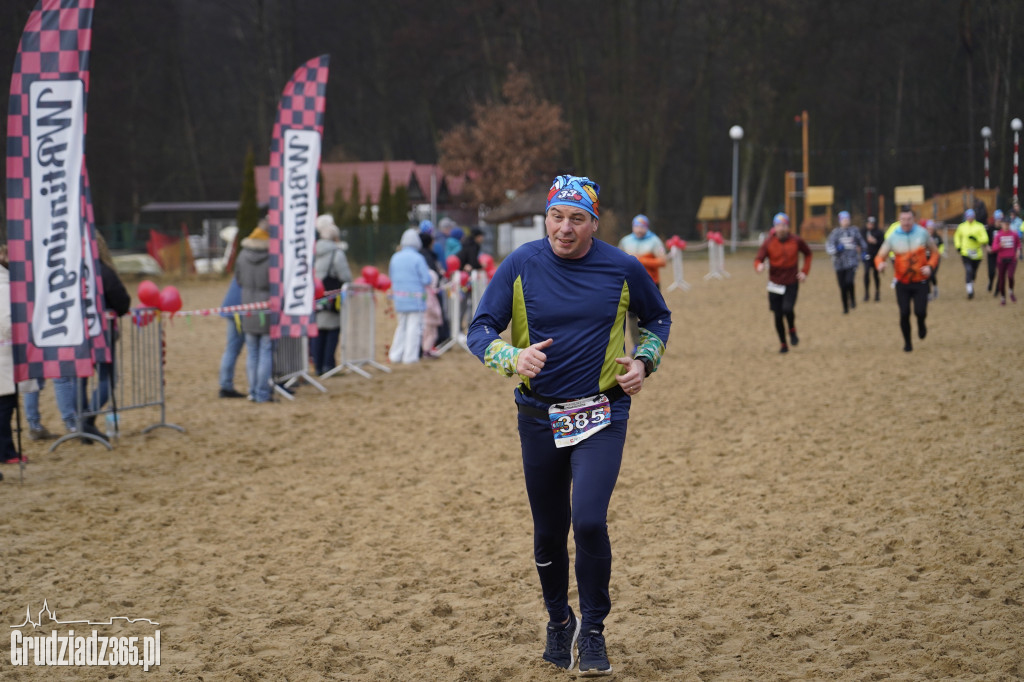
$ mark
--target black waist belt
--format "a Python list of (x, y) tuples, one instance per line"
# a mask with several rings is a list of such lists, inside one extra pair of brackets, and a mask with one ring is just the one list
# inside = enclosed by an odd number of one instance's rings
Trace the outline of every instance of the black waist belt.
[[(518, 387), (520, 392), (524, 395), (545, 403), (549, 405), (571, 402), (580, 398), (555, 398), (544, 396), (532, 391), (523, 384)], [(517, 402), (518, 411), (523, 414), (544, 419), (548, 419), (548, 411), (526, 405)], [(625, 392), (621, 385), (617, 384), (609, 390), (601, 392), (612, 402), (613, 402), (625, 396)]]

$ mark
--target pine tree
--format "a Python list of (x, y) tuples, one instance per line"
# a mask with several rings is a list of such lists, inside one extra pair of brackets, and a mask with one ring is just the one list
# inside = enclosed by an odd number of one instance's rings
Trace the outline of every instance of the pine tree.
[(257, 197), (255, 175), (254, 153), (251, 145), (247, 153), (244, 166), (242, 191), (236, 216), (236, 223), (238, 228), (232, 248), (232, 253), (227, 266), (227, 271), (232, 271), (236, 254), (241, 240), (249, 235), (259, 223), (260, 215)]
[(347, 205), (343, 197), (342, 190), (340, 188), (336, 189), (331, 207), (331, 212), (337, 225), (344, 225), (343, 219)]
[(403, 224), (409, 221), (409, 207), (408, 190), (406, 185), (398, 185), (393, 193), (391, 203), (391, 212), (395, 224)]
[(373, 213), (373, 203), (371, 194), (368, 192), (366, 196), (365, 203), (362, 210), (361, 217), (363, 224), (372, 224), (376, 222)]
[(351, 187), (350, 198), (346, 204), (340, 225), (349, 226), (358, 226), (360, 223), (360, 210), (361, 200), (358, 175), (353, 174)]
[(397, 222), (393, 214), (392, 198), (389, 173), (385, 170), (382, 181), (378, 203), (378, 222), (382, 225), (390, 225)]

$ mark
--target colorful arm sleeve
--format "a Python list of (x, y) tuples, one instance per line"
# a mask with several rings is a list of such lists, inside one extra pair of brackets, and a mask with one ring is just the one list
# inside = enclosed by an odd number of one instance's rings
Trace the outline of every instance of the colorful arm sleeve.
[(483, 361), (486, 366), (494, 370), (503, 376), (510, 377), (517, 374), (516, 369), (518, 358), (523, 349), (515, 347), (499, 338), (491, 342), (486, 348)]
[(661, 359), (665, 349), (665, 345), (662, 341), (655, 333), (644, 328), (640, 328), (640, 340), (634, 357), (638, 358), (642, 356), (649, 358), (653, 363), (654, 367), (652, 373), (659, 367)]

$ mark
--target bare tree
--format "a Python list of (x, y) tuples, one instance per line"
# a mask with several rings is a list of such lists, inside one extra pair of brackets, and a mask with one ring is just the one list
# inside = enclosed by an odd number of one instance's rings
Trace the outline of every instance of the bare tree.
[(563, 119), (561, 107), (538, 97), (528, 76), (510, 66), (500, 101), (474, 105), (472, 125), (459, 125), (442, 136), (439, 147), (441, 153), (440, 164), (447, 174), (469, 176), (466, 191), (472, 201), (493, 206), (505, 199), (507, 191), (523, 191), (553, 175), (566, 148), (568, 127)]

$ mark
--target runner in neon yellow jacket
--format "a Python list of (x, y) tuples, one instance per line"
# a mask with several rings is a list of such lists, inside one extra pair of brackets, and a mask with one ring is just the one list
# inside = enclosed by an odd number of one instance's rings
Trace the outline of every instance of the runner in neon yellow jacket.
[(979, 266), (985, 254), (985, 247), (989, 241), (988, 235), (983, 224), (975, 220), (975, 210), (967, 209), (964, 213), (964, 222), (959, 224), (954, 234), (954, 246), (961, 255), (965, 270), (966, 291), (969, 299), (974, 299), (974, 284)]

